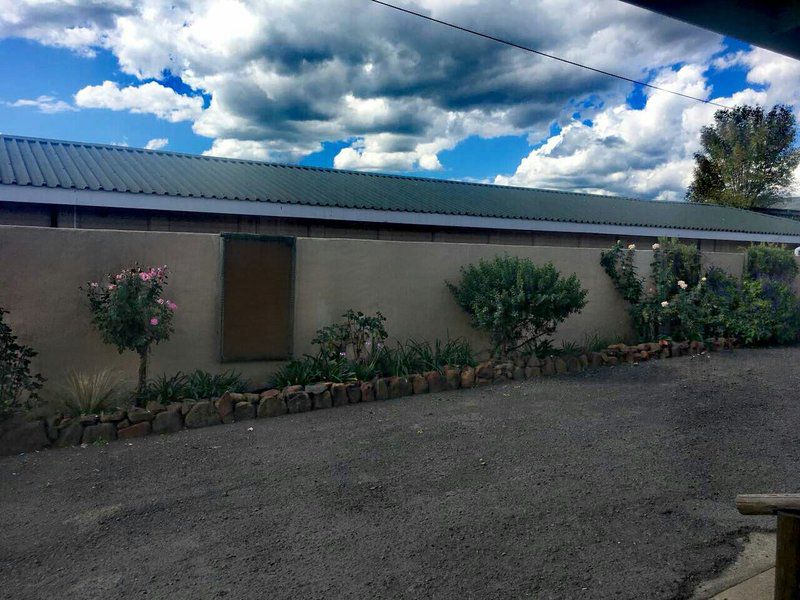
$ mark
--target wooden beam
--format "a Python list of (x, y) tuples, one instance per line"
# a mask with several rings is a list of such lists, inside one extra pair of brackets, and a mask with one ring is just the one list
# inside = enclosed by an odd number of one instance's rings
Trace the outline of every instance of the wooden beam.
[(743, 494), (736, 497), (736, 505), (739, 512), (744, 515), (775, 515), (779, 512), (796, 512), (800, 513), (800, 494)]
[(800, 518), (797, 514), (780, 512), (778, 515), (775, 582), (774, 600), (797, 600), (800, 596)]

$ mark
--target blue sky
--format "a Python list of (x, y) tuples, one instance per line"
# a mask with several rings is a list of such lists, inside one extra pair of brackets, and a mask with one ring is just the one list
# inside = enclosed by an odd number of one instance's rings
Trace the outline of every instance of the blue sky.
[[(264, 16), (262, 3), (227, 0), (168, 3), (146, 0), (141, 12), (86, 1), (83, 12), (39, 13), (36, 4), (23, 2), (13, 23), (0, 21), (0, 131), (8, 134), (153, 147), (169, 150), (520, 185), (614, 193), (661, 199), (680, 199), (689, 173), (698, 130), (714, 114), (711, 107), (606, 78), (451, 31), (403, 30), (411, 24), (400, 15), (375, 12), (365, 21), (320, 15), (321, 21), (298, 25), (297, 14), (283, 3)], [(534, 7), (521, 9), (513, 26), (472, 4), (457, 2), (409, 3), (443, 18), (530, 43), (571, 58), (680, 91), (729, 103), (742, 101), (795, 103), (800, 73), (794, 61), (613, 1), (597, 0), (594, 12), (566, 7), (565, 14), (549, 26), (540, 22)], [(173, 33), (153, 31), (152, 12), (175, 27)], [(355, 30), (353, 36), (340, 37), (338, 30)], [(341, 0), (338, 13), (353, 6)], [(262, 24), (248, 33), (249, 21)], [(632, 41), (614, 44), (629, 35)]]

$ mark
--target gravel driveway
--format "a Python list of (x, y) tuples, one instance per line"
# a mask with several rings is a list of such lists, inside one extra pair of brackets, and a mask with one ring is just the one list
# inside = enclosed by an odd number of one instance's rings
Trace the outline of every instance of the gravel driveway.
[(733, 505), (735, 493), (799, 490), (800, 348), (744, 351), (670, 360), (577, 375), (416, 397), (242, 423), (105, 446), (49, 451), (0, 459), (0, 597), (9, 599), (96, 598), (413, 598), (662, 599), (687, 597), (695, 585), (735, 557), (737, 532), (772, 526), (772, 519), (738, 517)]

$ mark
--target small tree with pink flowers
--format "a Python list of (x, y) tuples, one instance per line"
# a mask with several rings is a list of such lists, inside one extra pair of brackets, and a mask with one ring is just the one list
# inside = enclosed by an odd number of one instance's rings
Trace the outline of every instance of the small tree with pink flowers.
[(128, 350), (136, 352), (140, 359), (136, 400), (141, 399), (146, 386), (148, 357), (152, 345), (167, 340), (173, 331), (172, 321), (177, 305), (162, 296), (167, 280), (167, 266), (160, 267), (142, 268), (137, 265), (116, 274), (107, 276), (106, 282), (90, 282), (86, 289), (92, 316), (92, 322), (97, 327), (106, 343), (115, 345), (120, 353)]

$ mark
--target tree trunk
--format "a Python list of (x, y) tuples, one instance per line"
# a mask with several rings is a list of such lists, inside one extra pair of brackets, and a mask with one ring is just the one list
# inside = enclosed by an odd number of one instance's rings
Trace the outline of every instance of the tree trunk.
[(145, 348), (138, 351), (140, 361), (138, 375), (138, 383), (136, 393), (137, 398), (136, 399), (137, 404), (141, 404), (144, 396), (147, 380), (147, 372), (148, 350), (149, 349)]

